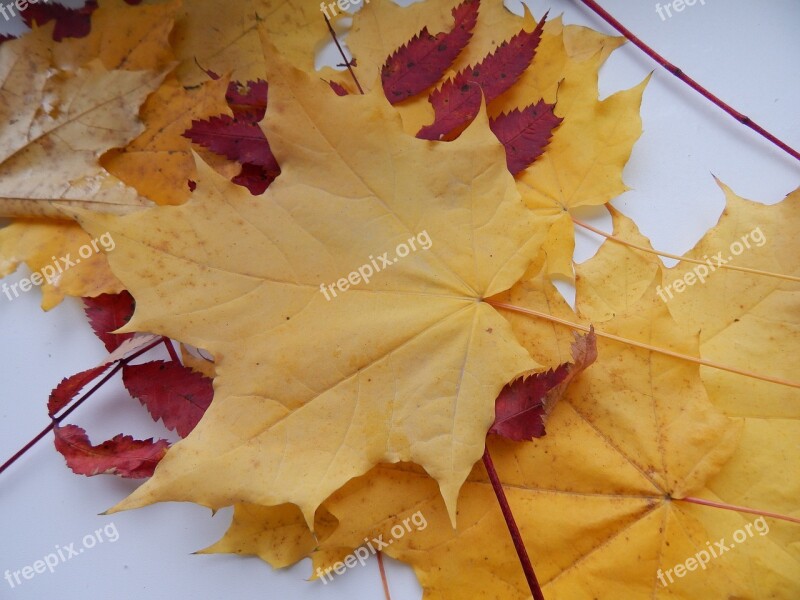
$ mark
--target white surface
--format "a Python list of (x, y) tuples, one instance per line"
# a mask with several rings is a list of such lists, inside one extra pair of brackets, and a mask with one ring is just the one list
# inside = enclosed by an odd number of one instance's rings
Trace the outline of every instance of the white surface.
[[(84, 478), (69, 473), (47, 437), (0, 478), (0, 575), (29, 565), (61, 546), (75, 542), (78, 549), (84, 536), (113, 522), (119, 535), (116, 543), (105, 542), (13, 589), (0, 578), (0, 598), (23, 600), (47, 598), (170, 599), (306, 599), (383, 598), (376, 562), (354, 569), (327, 586), (305, 581), (309, 570), (306, 563), (276, 573), (258, 559), (219, 555), (194, 556), (190, 553), (215, 541), (229, 525), (229, 511), (220, 511), (213, 519), (206, 510), (189, 505), (166, 504), (108, 517), (96, 516), (125, 496), (136, 484), (109, 477)], [(773, 204), (800, 184), (800, 164), (732, 120), (654, 64), (630, 44), (615, 52), (600, 74), (602, 95), (636, 84), (652, 70), (656, 70), (643, 102), (644, 133), (624, 174), (632, 190), (613, 203), (636, 221), (657, 248), (679, 253), (689, 249), (718, 218), (724, 201), (710, 174), (714, 173), (745, 197)], [(800, 36), (800, 4), (795, 0), (707, 0), (661, 21), (652, 1), (604, 0), (603, 5), (638, 35), (703, 84), (795, 148), (800, 147)], [(46, 315), (38, 309), (39, 295), (35, 291), (11, 302), (0, 295), (0, 463), (47, 424), (46, 399), (51, 389), (63, 377), (96, 364), (104, 349), (91, 333), (76, 302), (68, 301)], [(122, 431), (140, 436), (166, 435), (116, 383), (107, 387), (67, 420), (84, 426), (95, 441)], [(567, 23), (587, 24), (604, 31), (611, 30), (576, 2), (533, 0), (536, 17), (549, 7), (553, 16), (563, 12)], [(409, 568), (387, 560), (393, 600), (421, 598), (420, 590)], [(578, 260), (584, 260), (594, 252), (595, 242), (581, 231)], [(594, 223), (609, 231), (610, 221), (601, 215)], [(27, 273), (19, 272), (6, 279), (15, 282)]]

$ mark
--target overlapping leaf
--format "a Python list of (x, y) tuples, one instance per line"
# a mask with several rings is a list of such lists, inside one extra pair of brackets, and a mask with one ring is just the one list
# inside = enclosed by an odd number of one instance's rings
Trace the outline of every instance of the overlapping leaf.
[[(707, 396), (696, 365), (600, 338), (598, 363), (580, 376), (551, 414), (546, 437), (531, 443), (491, 442), (492, 452), (547, 598), (602, 597), (649, 598), (667, 593), (676, 598), (695, 598), (713, 589), (733, 598), (792, 597), (800, 588), (795, 554), (796, 526), (767, 518), (672, 501), (690, 495), (796, 515), (797, 460), (789, 453), (793, 420), (748, 417), (743, 424), (729, 421), (711, 405), (731, 406), (729, 396), (711, 387)], [(392, 528), (420, 511), (426, 519), (425, 530), (412, 531), (383, 551), (414, 565), (427, 597), (469, 598), (499, 594), (508, 598), (527, 598), (529, 593), (508, 537), (496, 534), (505, 527), (482, 469), (477, 467), (463, 490), (458, 531), (452, 532), (434, 482), (416, 467), (382, 466), (343, 487), (324, 506), (319, 518), (334, 518), (339, 526), (333, 533), (320, 524), (322, 544), (315, 556), (315, 577), (373, 536), (392, 540)], [(610, 241), (578, 271), (578, 309), (603, 331), (688, 354), (698, 354), (698, 338), (671, 317), (658, 291), (662, 270), (656, 257)], [(789, 198), (774, 217), (767, 207), (747, 203), (729, 194), (729, 209), (719, 224), (692, 253), (700, 256), (751, 231), (750, 223), (759, 222), (766, 237), (779, 248), (795, 235), (784, 224), (796, 223)], [(566, 359), (570, 331), (544, 320), (508, 313), (516, 334), (536, 359)], [(540, 275), (523, 281), (498, 299), (573, 321), (580, 320)], [(274, 553), (266, 545), (252, 547), (247, 533), (270, 522), (268, 510), (242, 506), (232, 529), (212, 550), (253, 552), (270, 561)], [(730, 549), (680, 578), (666, 571), (725, 539)], [(743, 292), (790, 301), (785, 293), (793, 284), (767, 277), (763, 283)], [(615, 235), (644, 247), (649, 244), (627, 219), (614, 211)], [(773, 253), (754, 244), (748, 266), (777, 269)], [(685, 307), (696, 307), (708, 293), (698, 287), (686, 291)], [(797, 346), (792, 340), (795, 318), (785, 314), (787, 335), (779, 343), (788, 350)], [(752, 415), (753, 395), (738, 402), (736, 412)], [(797, 391), (756, 382), (794, 401)], [(733, 544), (733, 534), (750, 526), (745, 543)], [(748, 357), (769, 372), (751, 346)], [(292, 551), (301, 552), (303, 536), (290, 543)], [(789, 375), (776, 364), (775, 375)], [(740, 274), (723, 272), (723, 280)], [(741, 218), (755, 212), (760, 218)]]
[[(438, 479), (452, 516), (459, 487), (482, 450), (497, 393), (513, 376), (536, 366), (514, 340), (505, 321), (480, 299), (513, 285), (536, 254), (545, 232), (520, 203), (500, 147), (483, 116), (455, 144), (432, 144), (407, 136), (380, 89), (364, 97), (335, 98), (324, 83), (290, 67), (265, 44), (271, 97), (264, 129), (284, 172), (263, 196), (255, 199), (203, 167), (193, 199), (186, 206), (153, 210), (119, 219), (81, 213), (80, 222), (91, 231), (108, 229), (118, 234), (118, 247), (109, 258), (138, 303), (128, 330), (151, 330), (207, 349), (217, 358), (217, 398), (192, 435), (172, 448), (152, 479), (119, 506), (128, 508), (159, 500), (189, 500), (216, 507), (243, 501), (266, 505), (294, 502), (310, 522), (319, 503), (346, 481), (380, 461), (415, 460)], [(391, 268), (328, 301), (319, 287), (358, 269), (386, 250)], [(432, 244), (408, 256), (389, 256), (395, 247), (424, 232)], [(302, 442), (310, 426), (319, 431), (313, 447)], [(436, 166), (444, 161), (451, 165), (445, 174)], [(258, 367), (258, 383), (249, 375)]]
[[(172, 25), (171, 6), (145, 7), (135, 20), (122, 0), (108, 0), (92, 15), (93, 29), (86, 38), (52, 42), (52, 24), (2, 45), (0, 58), (4, 63), (1, 110), (9, 113), (0, 129), (5, 161), (0, 166), (0, 211), (4, 214), (46, 215), (64, 219), (56, 204), (79, 203), (106, 210), (132, 210), (148, 203), (135, 189), (124, 184), (97, 163), (105, 150), (124, 145), (143, 130), (137, 116), (140, 104), (157, 85), (172, 58), (166, 41)], [(73, 223), (26, 219), (0, 230), (0, 275), (11, 273), (24, 261), (36, 273), (69, 254), (73, 255), (92, 239)], [(95, 253), (55, 279), (49, 278), (42, 286), (42, 305), (46, 310), (58, 304), (65, 295), (82, 297), (121, 292), (122, 286), (110, 272), (102, 254)], [(121, 35), (116, 24), (128, 21), (129, 27)]]
[(73, 425), (55, 427), (55, 446), (65, 458), (70, 469), (77, 474), (92, 476), (100, 474), (113, 474), (128, 478), (144, 478), (150, 476), (169, 445), (166, 440), (135, 440), (131, 436), (119, 435), (94, 447), (83, 429)]
[(393, 105), (424, 91), (442, 78), (446, 70), (454, 61), (470, 40), (478, 15), (479, 0), (465, 0), (453, 9), (454, 27), (449, 31), (431, 35), (426, 26), (406, 44), (397, 49), (387, 60), (381, 71), (381, 79), (385, 95)]
[(102, 341), (108, 352), (113, 352), (124, 342), (132, 337), (132, 334), (116, 334), (112, 333), (127, 323), (133, 314), (135, 304), (133, 298), (126, 290), (118, 294), (106, 294), (93, 298), (84, 298), (85, 312), (92, 328), (98, 338)]

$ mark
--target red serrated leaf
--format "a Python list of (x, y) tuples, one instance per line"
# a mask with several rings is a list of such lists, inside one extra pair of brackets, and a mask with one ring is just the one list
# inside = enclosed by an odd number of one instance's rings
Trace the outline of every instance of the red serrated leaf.
[(26, 9), (21, 12), (22, 19), (30, 27), (36, 25), (41, 26), (53, 20), (56, 21), (52, 36), (53, 40), (60, 41), (65, 38), (81, 38), (87, 36), (91, 30), (91, 16), (98, 6), (96, 0), (88, 0), (82, 8), (69, 8), (59, 4), (45, 2), (41, 0), (37, 5), (29, 2)]
[(473, 82), (479, 84), (488, 103), (493, 100), (512, 86), (529, 66), (535, 56), (547, 15), (546, 13), (532, 32), (521, 31), (510, 40), (500, 44), (496, 50), (475, 66), (466, 68), (456, 75), (453, 83), (457, 88), (468, 82)]
[(333, 91), (339, 96), (344, 96), (349, 95), (350, 92), (342, 85), (337, 82), (331, 80), (327, 82)]
[(482, 94), (479, 85), (472, 83), (467, 83), (458, 88), (451, 85), (447, 81), (440, 90), (435, 90), (431, 95), (430, 99), (435, 111), (435, 118), (433, 123), (420, 129), (416, 136), (417, 138), (436, 141), (449, 141), (456, 138), (477, 115), (481, 107)]
[(463, 70), (432, 93), (429, 98), (435, 113), (434, 123), (420, 129), (417, 138), (432, 140), (451, 140), (458, 136), (474, 119), (479, 109), (474, 108), (475, 101), (471, 96), (470, 85), (477, 86), (482, 92), (487, 104), (511, 87), (528, 67), (535, 56), (547, 15), (546, 13), (532, 32), (521, 31), (510, 40), (503, 43), (493, 52), (476, 65)]
[(106, 364), (89, 369), (75, 374), (62, 380), (51, 392), (48, 401), (48, 413), (51, 418), (55, 416), (58, 412), (73, 400), (73, 399), (85, 386), (107, 370), (110, 365)]
[(595, 361), (597, 356), (596, 339), (593, 329), (585, 336), (575, 335), (576, 340), (571, 347), (574, 363), (564, 363), (555, 369), (519, 378), (505, 386), (496, 400), (496, 419), (489, 432), (516, 441), (531, 440), (545, 435), (545, 422), (556, 402), (563, 394), (572, 379)]
[(167, 428), (175, 431), (182, 437), (186, 437), (200, 420), (211, 402), (213, 395), (212, 380), (177, 362), (154, 361), (138, 365), (126, 365), (123, 369), (123, 381), (126, 388), (132, 396), (140, 400), (155, 420), (161, 419)]
[(126, 478), (143, 478), (152, 476), (154, 469), (165, 453), (170, 444), (165, 440), (136, 440), (130, 436), (121, 434), (96, 446), (92, 446), (88, 437), (83, 429), (74, 425), (54, 427), (56, 449), (65, 457), (68, 466), (74, 473), (89, 476), (101, 474), (112, 474)]
[(521, 111), (517, 109), (506, 114), (502, 114), (490, 121), (490, 127), (506, 150), (507, 164), (509, 171), (515, 175), (529, 166), (542, 154), (552, 135), (553, 130), (564, 120), (555, 115), (553, 111), (555, 106), (542, 101), (527, 107)]
[(268, 90), (268, 85), (266, 81), (260, 79), (255, 81), (248, 81), (244, 86), (235, 81), (230, 81), (226, 95), (226, 101), (237, 119), (244, 120), (254, 123), (261, 121), (264, 117), (267, 106)]
[(268, 188), (271, 183), (280, 172), (279, 168), (275, 165), (277, 172), (271, 171), (260, 165), (248, 163), (242, 165), (240, 172), (230, 180), (236, 184), (245, 187), (254, 195), (260, 195)]
[(257, 124), (226, 115), (219, 115), (206, 120), (194, 120), (191, 127), (184, 132), (183, 136), (204, 147), (231, 160), (242, 162), (253, 162), (261, 160), (265, 152), (270, 153), (269, 146), (261, 130)]
[[(81, 8), (71, 8), (43, 0), (36, 1), (28, 0), (26, 8), (19, 13), (23, 21), (28, 27), (41, 26), (53, 20), (56, 21), (52, 35), (53, 40), (60, 41), (65, 38), (81, 38), (87, 36), (91, 30), (91, 16), (98, 6), (97, 0), (88, 0)], [(0, 35), (0, 45), (6, 41), (16, 38), (14, 36)], [(128, 5), (139, 5), (142, 0), (124, 0)], [(10, 9), (8, 5), (13, 3), (9, 2), (6, 6), (6, 10)]]
[(96, 335), (104, 344), (109, 353), (116, 349), (125, 341), (133, 337), (134, 333), (116, 334), (110, 333), (126, 324), (132, 317), (136, 303), (130, 293), (125, 290), (118, 294), (103, 294), (93, 298), (87, 297), (83, 298), (85, 312), (92, 328)]
[(226, 99), (235, 116), (221, 115), (204, 120), (194, 120), (192, 126), (184, 132), (183, 136), (215, 153), (242, 164), (242, 170), (232, 181), (247, 188), (254, 195), (260, 195), (280, 173), (280, 168), (258, 123), (264, 116), (267, 105), (268, 84), (264, 80), (248, 81), (244, 87), (237, 82), (230, 82), (226, 95)]
[(395, 104), (418, 94), (436, 83), (444, 74), (470, 40), (478, 18), (479, 0), (466, 0), (452, 9), (454, 25), (450, 32), (441, 32), (433, 36), (425, 27), (407, 43), (394, 52), (387, 60), (382, 69), (381, 76), (384, 92), (390, 103)]

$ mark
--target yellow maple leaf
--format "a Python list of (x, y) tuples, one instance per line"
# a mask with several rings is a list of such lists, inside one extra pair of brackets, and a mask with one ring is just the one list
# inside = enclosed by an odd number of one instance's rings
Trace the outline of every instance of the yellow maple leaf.
[[(499, 144), (482, 116), (455, 144), (436, 144), (405, 135), (397, 114), (378, 90), (366, 96), (336, 98), (320, 80), (288, 65), (265, 42), (271, 107), (262, 126), (282, 167), (282, 176), (257, 199), (200, 164), (197, 190), (189, 204), (159, 208), (120, 218), (80, 212), (84, 228), (113, 232), (118, 247), (109, 257), (113, 270), (137, 300), (137, 310), (127, 329), (153, 331), (209, 350), (217, 360), (216, 398), (204, 419), (187, 439), (173, 446), (151, 479), (118, 507), (129, 508), (160, 500), (191, 500), (214, 508), (242, 501), (265, 505), (295, 502), (310, 523), (319, 504), (346, 481), (381, 461), (414, 460), (438, 480), (452, 517), (459, 489), (483, 448), (483, 438), (493, 419), (496, 394), (510, 378), (538, 366), (515, 340), (506, 321), (480, 299), (512, 286), (538, 252), (545, 231), (520, 201)], [(310, 427), (316, 430), (314, 445), (304, 443)]]
[[(622, 180), (622, 171), (641, 132), (640, 106), (643, 92), (649, 77), (638, 85), (599, 100), (598, 71), (612, 51), (623, 43), (623, 38), (604, 35), (585, 27), (563, 24), (560, 16), (546, 23), (532, 64), (512, 87), (489, 104), (488, 111), (491, 117), (517, 109), (522, 109), (541, 100), (555, 104), (555, 113), (564, 120), (555, 130), (545, 152), (516, 178), (525, 203), (553, 223), (546, 246), (549, 274), (569, 279), (573, 277), (572, 252), (574, 245), (574, 229), (568, 212), (577, 207), (604, 204), (627, 190)], [(451, 28), (450, 3), (423, 2), (402, 9), (389, 0), (377, 0), (366, 5), (355, 16), (346, 42), (358, 61), (357, 73), (365, 74), (361, 86), (370, 90), (385, 58), (425, 26), (432, 32)], [(527, 11), (522, 19), (511, 13), (500, 1), (483, 1), (473, 38), (451, 67), (455, 72), (477, 63), (522, 29), (532, 31), (537, 24)], [(407, 131), (413, 135), (423, 126), (433, 121), (434, 111), (425, 93), (398, 104)]]
[(194, 86), (208, 80), (207, 69), (221, 75), (228, 75), (234, 80), (243, 82), (263, 78), (265, 70), (264, 59), (258, 32), (259, 25), (267, 30), (273, 43), (284, 57), (297, 67), (310, 72), (314, 71), (315, 53), (331, 40), (318, 4), (296, 0), (245, 0), (229, 3), (221, 10), (219, 2), (212, 0), (183, 0), (172, 41), (175, 53), (180, 62), (175, 74), (185, 86)]
[[(767, 206), (741, 198), (721, 183), (726, 199), (726, 206), (718, 222), (685, 256), (697, 260), (702, 264), (683, 261), (663, 274), (661, 296), (676, 319), (699, 333), (701, 357), (748, 371), (797, 382), (797, 356), (800, 337), (800, 263), (797, 250), (800, 191), (796, 190), (778, 204)], [(736, 453), (726, 467), (708, 485), (715, 495), (712, 499), (740, 506), (754, 507), (800, 518), (800, 454), (795, 450), (800, 435), (800, 392), (796, 387), (784, 386), (704, 367), (701, 376), (715, 405), (727, 415), (744, 418), (744, 433)], [(798, 561), (797, 525), (777, 522), (770, 532), (770, 539), (779, 543)], [(784, 277), (735, 270), (725, 267), (736, 267), (780, 275)], [(684, 282), (679, 292), (675, 285), (677, 281)]]
[(199, 120), (231, 112), (225, 101), (225, 93), (228, 83), (227, 78), (205, 82), (192, 89), (186, 89), (171, 75), (148, 99), (142, 108), (142, 119), (146, 126), (145, 131), (123, 148), (113, 150), (103, 156), (100, 162), (108, 171), (139, 191), (144, 196), (160, 205), (184, 203), (190, 195), (188, 181), (195, 178), (194, 158), (191, 153), (191, 141), (181, 135), (191, 126), (193, 120)]
[[(595, 260), (609, 263), (604, 269), (588, 271), (578, 267), (577, 292), (590, 303), (596, 321), (607, 319), (642, 294), (636, 283), (652, 271), (664, 271), (657, 293), (675, 319), (700, 339), (700, 358), (763, 376), (796, 383), (795, 357), (798, 343), (798, 258), (794, 250), (798, 233), (797, 190), (777, 205), (767, 206), (742, 199), (720, 183), (728, 202), (719, 222), (684, 256), (697, 262), (684, 261), (665, 271), (655, 256), (617, 244), (605, 244)], [(795, 386), (783, 385), (703, 366), (700, 373), (712, 403), (729, 417), (744, 418), (742, 438), (732, 458), (707, 485), (713, 501), (798, 517), (799, 512), (800, 482), (797, 452), (788, 452), (800, 434), (797, 423), (800, 394)], [(637, 232), (632, 222), (612, 210), (616, 237), (650, 250), (650, 242)], [(796, 555), (796, 526), (775, 521), (770, 536)]]
[[(663, 594), (687, 599), (701, 597), (710, 589), (729, 598), (794, 597), (800, 588), (797, 572), (796, 525), (768, 518), (672, 501), (691, 495), (714, 502), (732, 502), (791, 515), (797, 513), (797, 459), (786, 452), (796, 438), (796, 420), (747, 417), (742, 432), (711, 405), (728, 406), (728, 397), (711, 387), (707, 397), (694, 364), (609, 341), (599, 337), (599, 362), (583, 373), (554, 411), (546, 437), (527, 445), (491, 440), (490, 447), (547, 598), (605, 597), (648, 598)], [(324, 536), (314, 558), (316, 578), (331, 578), (331, 568), (349, 557), (372, 556), (364, 540), (393, 540), (383, 551), (414, 566), (428, 598), (529, 597), (523, 575), (483, 469), (477, 467), (461, 492), (458, 531), (452, 531), (434, 482), (416, 467), (384, 465), (347, 484), (323, 505), (326, 524), (334, 517), (339, 527)], [(657, 257), (609, 240), (591, 260), (577, 268), (577, 295), (580, 312), (607, 332), (691, 355), (698, 354), (698, 337), (671, 318), (661, 297), (661, 268)], [(758, 222), (765, 236), (756, 235), (751, 250), (772, 234), (776, 249), (786, 248), (794, 233), (778, 223), (796, 222), (790, 201), (776, 207), (759, 206), (730, 196), (725, 216), (690, 255), (700, 256), (747, 233)], [(536, 359), (567, 360), (569, 329), (521, 315), (509, 317), (516, 334)], [(492, 301), (509, 302), (573, 322), (581, 322), (539, 272)], [(265, 509), (237, 507), (236, 524), (211, 551), (229, 551), (232, 544), (270, 560), (268, 547), (250, 548), (248, 533), (267, 524)], [(726, 271), (722, 277), (741, 277), (747, 291), (742, 300), (777, 295), (788, 305), (787, 282), (768, 277), (760, 286), (749, 283), (754, 274)], [(612, 209), (615, 237), (648, 249), (649, 245), (630, 220)], [(782, 268), (794, 273), (793, 255), (776, 265), (783, 253), (764, 252), (750, 258), (749, 268)], [(789, 358), (797, 348), (791, 318), (782, 335), (767, 328)], [(685, 301), (699, 324), (704, 323), (701, 306), (712, 304), (718, 289)], [(757, 415), (758, 396), (747, 395), (730, 413)], [(740, 302), (727, 309), (740, 317), (713, 317), (721, 324), (747, 315)], [(784, 414), (796, 405), (797, 392), (790, 389)], [(757, 315), (748, 325), (755, 334), (765, 330)], [(765, 383), (764, 400), (784, 389)], [(422, 528), (403, 527), (413, 516)], [(533, 273), (543, 265), (540, 260), (530, 267)]]
[(99, 0), (97, 9), (91, 14), (91, 28), (87, 36), (76, 38), (66, 38), (59, 42), (53, 42), (49, 33), (51, 27), (44, 28), (48, 34), (39, 42), (49, 50), (53, 65), (61, 69), (77, 69), (94, 59), (100, 59), (107, 69), (136, 70), (150, 70), (161, 71), (176, 60), (168, 40), (181, 4), (180, 0), (171, 0), (153, 5), (131, 5), (123, 0)]
[[(19, 219), (0, 230), (0, 278), (15, 272), (21, 263), (26, 263), (33, 273), (38, 273), (41, 278), (42, 308), (47, 311), (59, 304), (65, 296), (85, 297), (103, 293), (120, 293), (124, 288), (121, 282), (113, 275), (103, 254), (99, 250), (108, 251), (114, 248), (113, 238), (103, 238), (104, 244), (96, 241), (97, 253), (91, 244), (92, 237), (88, 235), (76, 224), (58, 220), (30, 219)], [(13, 284), (3, 283), (4, 299), (13, 300), (24, 290)], [(84, 258), (77, 257), (81, 248), (89, 248), (93, 251)], [(78, 264), (72, 264), (75, 259), (81, 260)]]

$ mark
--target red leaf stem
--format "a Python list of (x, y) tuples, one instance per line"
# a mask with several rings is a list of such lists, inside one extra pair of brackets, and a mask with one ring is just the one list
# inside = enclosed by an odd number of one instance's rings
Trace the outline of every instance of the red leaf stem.
[(534, 571), (520, 532), (506, 497), (498, 475), (494, 466), (487, 446), (484, 452), (482, 459), (508, 528), (534, 600), (545, 600)]
[(800, 153), (759, 125), (747, 116), (736, 110), (685, 73), (678, 67), (668, 61), (640, 39), (605, 10), (594, 0), (578, 0), (589, 8), (662, 67), (696, 91), (742, 124), (748, 127), (796, 159), (800, 161)]
[(10, 458), (0, 466), (0, 475), (20, 458), (64, 419), (75, 410), (87, 399), (128, 363), (143, 354), (162, 343), (162, 339), (158, 339), (130, 356), (121, 360), (94, 386), (89, 391), (84, 394), (60, 415), (52, 419), (49, 425), (45, 428)]
[(391, 600), (390, 591), (389, 592), (388, 581), (384, 565), (383, 557), (383, 553), (379, 550), (376, 554), (385, 597), (386, 600)]
[(164, 337), (163, 342), (166, 347), (172, 361), (179, 364), (182, 364), (173, 345), (173, 343), (171, 339)]
[(352, 68), (351, 61), (349, 61), (340, 44), (337, 36), (327, 16), (323, 14), (326, 23), (329, 31), (338, 50), (360, 93), (363, 95), (364, 91), (359, 82)]

